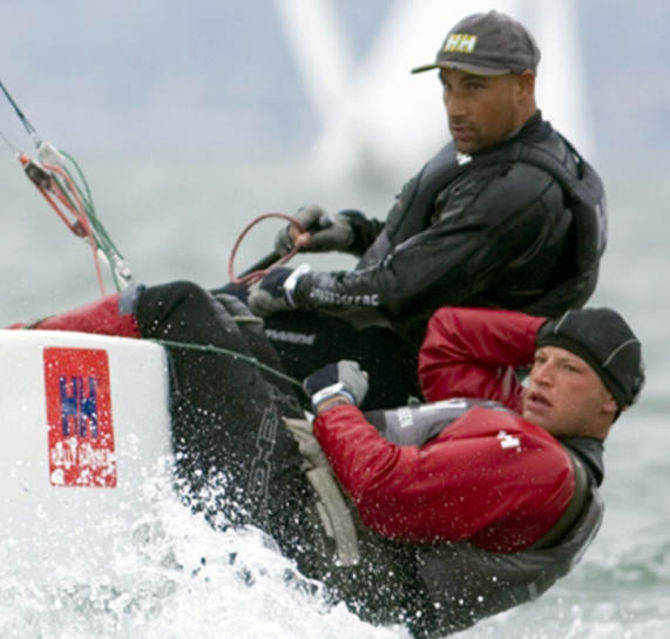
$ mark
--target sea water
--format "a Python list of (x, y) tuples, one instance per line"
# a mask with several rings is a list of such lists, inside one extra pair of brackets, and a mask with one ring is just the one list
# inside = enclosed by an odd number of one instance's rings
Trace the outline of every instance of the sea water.
[[(606, 478), (602, 491), (607, 507), (603, 528), (579, 565), (538, 600), (485, 621), (458, 635), (468, 639), (501, 638), (665, 639), (670, 628), (670, 436), (668, 428), (670, 285), (669, 229), (664, 208), (670, 189), (662, 176), (604, 166), (610, 206), (610, 242), (592, 305), (613, 305), (626, 316), (643, 341), (648, 381), (639, 404), (619, 419), (606, 443)], [(328, 607), (319, 584), (304, 579), (257, 530), (215, 532), (178, 502), (167, 481), (152, 479), (152, 508), (119, 538), (111, 577), (64, 565), (48, 580), (18, 578), (0, 567), (0, 637), (70, 639), (143, 637), (147, 639), (292, 638), (319, 639), (408, 637), (403, 628), (376, 628), (361, 622), (343, 606)], [(370, 178), (338, 183), (322, 180), (299, 161), (265, 161), (240, 165), (227, 158), (206, 157), (174, 159), (163, 154), (138, 158), (108, 156), (83, 158), (102, 220), (132, 267), (136, 280), (151, 284), (186, 278), (211, 287), (227, 280), (227, 260), (236, 235), (253, 216), (270, 211), (290, 212), (305, 203), (318, 202), (331, 209), (357, 207), (383, 219), (399, 186)], [(89, 248), (65, 229), (9, 160), (0, 167), (2, 194), (0, 253), (3, 290), (0, 320), (4, 324), (54, 313), (91, 300), (98, 294)], [(238, 272), (266, 253), (280, 223), (268, 222), (251, 231), (234, 265)], [(351, 259), (315, 256), (308, 260), (317, 268), (349, 267)], [(0, 556), (11, 557), (11, 540), (0, 540)]]

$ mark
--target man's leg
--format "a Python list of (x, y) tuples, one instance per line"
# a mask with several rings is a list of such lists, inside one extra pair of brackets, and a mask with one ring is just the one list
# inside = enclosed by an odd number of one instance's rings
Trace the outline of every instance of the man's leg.
[(363, 410), (394, 407), (406, 404), (409, 395), (420, 397), (416, 371), (417, 367), (416, 354), (410, 353), (408, 347), (394, 332), (387, 328), (374, 326), (360, 330), (355, 329), (345, 321), (330, 315), (319, 313), (287, 312), (277, 314), (265, 319), (265, 335), (277, 351), (287, 373), (299, 379), (304, 378), (325, 364), (345, 359), (357, 360), (369, 375), (370, 387), (363, 405)]
[[(136, 316), (143, 337), (183, 342), (185, 347), (171, 347), (173, 437), (182, 472), (189, 482), (191, 503), (214, 516), (223, 510), (232, 523), (252, 522), (273, 533), (274, 510), (282, 507), (293, 488), (301, 490), (304, 483), (300, 471), (300, 458), (296, 443), (283, 425), (281, 416), (301, 416), (297, 402), (288, 400), (286, 390), (281, 390), (253, 364), (246, 359), (250, 354), (248, 341), (227, 310), (206, 291), (188, 281), (147, 288), (138, 301)], [(189, 344), (206, 344), (239, 353), (240, 357), (188, 348)], [(213, 476), (223, 471), (224, 494), (212, 490)]]

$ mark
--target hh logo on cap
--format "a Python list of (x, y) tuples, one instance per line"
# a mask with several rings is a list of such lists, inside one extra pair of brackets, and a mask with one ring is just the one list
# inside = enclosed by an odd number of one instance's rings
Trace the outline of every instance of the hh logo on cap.
[(50, 482), (54, 486), (116, 487), (117, 478), (111, 405), (109, 368), (106, 350), (70, 348), (45, 348), (43, 352), (47, 411)]
[(469, 34), (453, 33), (448, 38), (443, 49), (444, 52), (457, 52), (471, 54), (474, 50), (477, 39), (477, 36)]

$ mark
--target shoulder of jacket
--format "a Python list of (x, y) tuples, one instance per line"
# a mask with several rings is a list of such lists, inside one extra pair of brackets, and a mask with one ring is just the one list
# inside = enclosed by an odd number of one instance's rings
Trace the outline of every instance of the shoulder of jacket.
[(472, 189), (471, 193), (473, 197), (472, 206), (487, 211), (492, 210), (501, 214), (517, 212), (529, 207), (536, 203), (555, 185), (560, 193), (560, 187), (554, 176), (547, 170), (524, 161), (502, 161), (493, 165), (475, 167), (470, 177)]
[[(509, 214), (529, 209), (550, 191), (557, 203), (562, 202), (562, 188), (551, 170), (540, 165), (543, 162), (550, 165), (552, 161), (564, 166), (570, 170), (577, 167), (568, 147), (560, 136), (553, 131), (541, 142), (529, 143), (521, 141), (510, 144), (505, 151), (497, 152), (488, 158), (475, 159), (442, 193), (440, 198), (450, 209), (457, 208), (466, 209), (473, 214), (481, 213), (488, 214), (492, 211), (503, 217)], [(529, 156), (535, 155), (538, 159), (537, 164)]]

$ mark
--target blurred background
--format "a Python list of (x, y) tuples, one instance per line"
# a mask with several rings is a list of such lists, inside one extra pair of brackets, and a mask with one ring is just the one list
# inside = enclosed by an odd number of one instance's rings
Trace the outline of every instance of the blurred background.
[[(539, 103), (546, 116), (601, 170), (610, 192), (612, 241), (617, 241), (622, 218), (640, 218), (633, 228), (657, 246), (665, 229), (651, 222), (651, 209), (663, 199), (670, 132), (666, 124), (670, 102), (668, 74), (670, 13), (664, 0), (595, 0), (561, 3), (524, 0), (491, 2), (272, 0), (180, 3), (172, 0), (102, 3), (68, 0), (57, 3), (38, 1), (4, 4), (0, 77), (42, 136), (78, 157), (89, 178), (100, 214), (141, 280), (154, 282), (182, 276), (218, 283), (234, 235), (244, 220), (267, 210), (291, 211), (312, 199), (334, 208), (361, 207), (371, 216), (384, 217), (401, 185), (445, 142), (448, 136), (436, 74), (409, 76), (410, 67), (432, 59), (448, 27), (466, 12), (494, 7), (514, 13), (535, 33), (544, 54), (539, 71)], [(72, 277), (57, 269), (33, 271), (35, 234), (44, 231), (61, 260), (49, 253), (44, 257), (66, 265), (64, 252), (85, 251), (69, 238), (47, 231), (55, 223), (15, 166), (8, 147), (0, 173), (5, 193), (2, 211), (6, 246), (16, 257), (10, 281), (23, 281), (22, 271), (46, 277), (56, 298), (44, 301), (47, 309), (71, 288), (76, 299), (91, 297), (83, 281), (73, 288)], [(17, 148), (29, 150), (29, 141), (8, 105), (0, 101), (0, 130)], [(23, 244), (7, 230), (18, 225)]]
[[(432, 60), (447, 30), (464, 14), (494, 8), (512, 13), (532, 30), (544, 55), (539, 68), (539, 105), (545, 116), (570, 138), (603, 175), (609, 199), (611, 237), (592, 304), (616, 306), (642, 337), (649, 381), (641, 403), (616, 428), (609, 442), (609, 473), (604, 492), (610, 508), (604, 529), (580, 570), (534, 608), (510, 613), (515, 636), (538, 637), (660, 637), (670, 617), (670, 545), (667, 539), (670, 509), (664, 488), (670, 480), (667, 433), (670, 302), (670, 225), (667, 212), (670, 159), (670, 8), (665, 0), (622, 0), (461, 2), (424, 0), (242, 0), (178, 2), (174, 0), (118, 0), (108, 3), (79, 0), (34, 0), (29, 3), (5, 2), (1, 8), (0, 78), (43, 138), (76, 156), (87, 175), (100, 217), (140, 281), (151, 285), (183, 277), (211, 287), (226, 282), (227, 260), (236, 235), (251, 218), (266, 211), (292, 212), (304, 203), (317, 202), (330, 209), (357, 208), (383, 220), (401, 186), (449, 139), (436, 74), (408, 75), (412, 67)], [(64, 228), (23, 175), (10, 147), (0, 143), (0, 264), (4, 281), (0, 319), (4, 323), (41, 316), (91, 300), (99, 294), (88, 247)], [(279, 224), (269, 222), (251, 232), (235, 263), (238, 272), (269, 251)], [(0, 97), (0, 130), (13, 147), (32, 152), (31, 144), (10, 106)], [(309, 258), (317, 268), (349, 267), (347, 257)], [(502, 636), (503, 622), (491, 622), (472, 632), (473, 636)], [(340, 636), (325, 622), (316, 636)], [(547, 628), (557, 617), (565, 622), (553, 635)], [(45, 636), (58, 636), (57, 622)]]
[[(597, 0), (564, 2), (520, 0), (454, 2), (430, 0), (269, 0), (183, 3), (172, 0), (119, 1), (105, 4), (73, 0), (4, 4), (0, 77), (41, 136), (77, 157), (88, 177), (101, 218), (140, 281), (150, 284), (186, 277), (211, 287), (226, 280), (226, 263), (236, 235), (251, 218), (266, 211), (290, 212), (311, 201), (332, 209), (359, 208), (372, 217), (384, 218), (402, 184), (447, 141), (448, 134), (436, 72), (410, 76), (412, 66), (432, 60), (449, 26), (469, 11), (496, 9), (510, 12), (530, 27), (542, 50), (538, 81), (539, 104), (545, 114), (601, 172), (609, 194), (610, 241), (596, 298), (639, 314), (655, 340), (650, 357), (664, 347), (665, 330), (657, 312), (670, 310), (666, 248), (670, 235), (664, 207), (670, 187), (665, 175), (670, 156), (670, 90), (667, 62), (670, 57), (670, 10), (664, 0)], [(0, 322), (42, 314), (92, 299), (98, 291), (87, 246), (69, 234), (22, 174), (10, 148), (1, 143), (0, 166), (3, 265), (6, 284)], [(268, 222), (249, 233), (234, 267), (239, 271), (269, 251), (278, 223)], [(31, 143), (4, 98), (0, 102), (0, 130), (15, 148), (32, 152)], [(344, 257), (311, 258), (316, 268), (351, 265)]]

